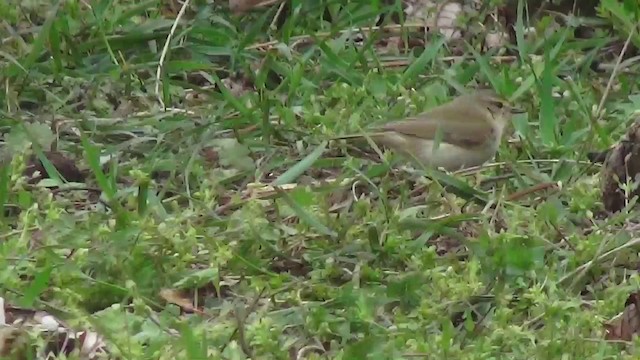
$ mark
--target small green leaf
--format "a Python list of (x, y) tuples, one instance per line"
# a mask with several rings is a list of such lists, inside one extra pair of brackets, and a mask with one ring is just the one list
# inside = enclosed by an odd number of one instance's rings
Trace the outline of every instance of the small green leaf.
[(33, 204), (33, 197), (30, 192), (22, 190), (18, 192), (17, 201), (18, 205), (23, 209), (26, 209)]
[(381, 348), (383, 343), (380, 338), (372, 336), (368, 336), (363, 339), (351, 344), (345, 348), (344, 355), (343, 359), (369, 359), (380, 358), (373, 355)]
[(517, 133), (519, 135), (523, 138), (526, 139), (529, 131), (528, 118), (528, 114), (518, 114), (513, 116), (512, 122)]
[(308, 187), (304, 186), (299, 186), (289, 192), (289, 193), (293, 200), (301, 206), (306, 207), (315, 205), (317, 202), (316, 193)]
[(223, 165), (232, 167), (240, 170), (249, 171), (255, 169), (255, 164), (253, 160), (250, 156), (250, 151), (248, 147), (240, 143), (236, 139), (230, 138), (223, 139), (217, 139), (211, 143), (219, 146), (220, 163)]
[(85, 151), (85, 155), (87, 162), (95, 177), (98, 184), (107, 197), (108, 200), (111, 201), (115, 200), (115, 196), (116, 192), (114, 187), (111, 182), (104, 173), (100, 164), (100, 154), (98, 149), (94, 146), (91, 143), (83, 132), (81, 135), (81, 140), (83, 147)]
[(186, 352), (186, 357), (193, 359), (205, 359), (209, 357), (207, 353), (207, 332), (199, 332), (200, 336), (196, 336), (196, 334), (192, 328), (192, 325), (187, 322), (183, 322), (182, 328), (180, 332), (180, 340)]
[(399, 300), (404, 308), (413, 308), (419, 305), (421, 300), (421, 296), (420, 291), (426, 279), (420, 272), (408, 272), (395, 277), (390, 278), (386, 288), (386, 296), (393, 300)]
[(43, 149), (50, 149), (53, 142), (55, 140), (55, 136), (52, 131), (49, 125), (42, 123), (25, 123), (24, 126), (32, 141), (36, 142)]
[(377, 98), (384, 99), (387, 95), (387, 91), (388, 83), (384, 76), (374, 73), (370, 73), (372, 74), (368, 77), (368, 81), (367, 83), (369, 91), (373, 96)]

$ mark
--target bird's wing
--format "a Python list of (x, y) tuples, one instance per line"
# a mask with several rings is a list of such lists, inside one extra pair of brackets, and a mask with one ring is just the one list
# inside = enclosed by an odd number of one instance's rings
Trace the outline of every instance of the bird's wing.
[[(481, 146), (485, 143), (486, 139), (492, 135), (493, 131), (493, 127), (477, 122), (459, 121), (447, 120), (447, 127), (441, 126), (441, 141), (468, 148)], [(397, 132), (408, 136), (412, 136), (427, 139), (434, 139), (438, 130), (439, 119), (433, 116), (427, 118), (418, 116), (408, 118), (405, 120), (393, 122), (382, 126), (379, 130)]]

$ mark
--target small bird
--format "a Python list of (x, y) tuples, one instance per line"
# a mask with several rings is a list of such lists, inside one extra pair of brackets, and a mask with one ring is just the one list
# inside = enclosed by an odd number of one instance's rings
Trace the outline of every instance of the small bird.
[(424, 165), (452, 171), (480, 165), (493, 158), (500, 144), (505, 127), (511, 119), (511, 114), (524, 112), (511, 106), (493, 90), (481, 89), (458, 97), (447, 103), (440, 105), (420, 114), (401, 121), (394, 121), (373, 129), (371, 133), (341, 136), (335, 139), (355, 139), (370, 138), (376, 145), (386, 147), (416, 159)]

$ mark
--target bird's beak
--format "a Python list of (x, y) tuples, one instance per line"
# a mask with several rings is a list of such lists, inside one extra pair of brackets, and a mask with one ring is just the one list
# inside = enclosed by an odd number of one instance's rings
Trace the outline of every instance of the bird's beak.
[(510, 107), (510, 109), (509, 109), (512, 114), (519, 114), (527, 112), (523, 109), (518, 108)]

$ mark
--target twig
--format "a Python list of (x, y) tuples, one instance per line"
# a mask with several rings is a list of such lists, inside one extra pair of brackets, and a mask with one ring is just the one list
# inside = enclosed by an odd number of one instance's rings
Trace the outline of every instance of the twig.
[(244, 321), (246, 320), (246, 316), (241, 316), (236, 308), (236, 311), (234, 311), (234, 315), (236, 320), (236, 328), (238, 337), (238, 341), (242, 350), (248, 358), (253, 358), (253, 353), (246, 339), (244, 328)]
[(157, 69), (156, 73), (155, 92), (158, 100), (162, 108), (165, 109), (166, 105), (165, 106), (161, 93), (160, 95), (161, 76), (166, 56), (168, 52), (170, 42), (174, 34), (178, 24), (180, 20), (186, 11), (187, 7), (189, 6), (190, 0), (185, 0), (177, 16), (173, 23), (164, 45), (160, 58)]
[[(266, 287), (263, 287), (260, 292), (256, 297), (248, 308), (245, 314), (241, 317), (234, 311), (236, 318), (238, 322), (236, 329), (232, 333), (229, 339), (230, 340), (238, 333), (239, 338), (239, 342), (241, 347), (247, 356), (251, 358), (251, 351), (246, 342), (244, 335), (244, 323), (250, 314), (254, 311), (257, 304), (266, 290)], [(228, 340), (223, 346), (220, 352), (222, 353), (230, 342)]]
[(284, 0), (266, 0), (264, 1), (259, 3), (254, 7), (264, 7), (272, 5), (282, 1)]
[[(561, 284), (565, 282), (570, 279), (577, 274), (580, 273), (580, 277), (593, 266), (596, 262), (600, 262), (626, 248), (638, 245), (640, 244), (640, 238), (635, 238), (618, 247), (611, 250), (600, 255), (596, 255), (593, 260), (591, 260), (575, 269), (570, 273), (559, 279), (558, 283)], [(574, 283), (578, 280), (576, 279)]]
[(576, 250), (575, 246), (570, 242), (566, 236), (565, 236), (554, 222), (550, 222), (551, 226), (554, 228), (558, 235), (560, 235), (563, 241), (568, 245), (571, 250), (575, 252)]
[(557, 188), (557, 187), (556, 183), (552, 182), (545, 182), (547, 183), (542, 183), (535, 185), (523, 190), (513, 193), (508, 196), (506, 200), (509, 201), (514, 201), (519, 199), (529, 194), (550, 188)]
[[(523, 164), (527, 163), (532, 164), (539, 164), (549, 163), (553, 164), (563, 162), (573, 163), (579, 165), (592, 165), (591, 161), (585, 161), (566, 159), (528, 159), (524, 160), (518, 160), (513, 163), (519, 164)], [(481, 165), (460, 170), (453, 172), (454, 175), (469, 175), (480, 172), (484, 170), (489, 169), (494, 167), (498, 167), (511, 164), (511, 162), (497, 162), (493, 163), (488, 163)]]
[[(424, 24), (411, 24), (399, 25), (395, 24), (391, 25), (356, 28), (341, 30), (337, 34), (354, 33), (368, 33), (380, 30), (400, 30), (404, 28), (417, 28), (424, 27)], [(302, 35), (291, 38), (292, 43), (313, 41), (315, 39), (320, 39), (329, 37), (335, 34), (331, 32), (323, 32), (310, 35)], [(255, 44), (245, 47), (245, 50), (261, 50), (265, 51), (281, 42), (277, 40), (270, 41)]]
[(276, 23), (286, 4), (286, 2), (282, 2), (279, 7), (269, 27), (271, 29), (275, 28)]
[(21, 229), (15, 230), (2, 234), (0, 234), (0, 239), (5, 239), (15, 235), (18, 235), (24, 232), (25, 231), (34, 231), (39, 229), (41, 228), (37, 226), (33, 226), (26, 229)]
[(296, 360), (299, 360), (304, 359), (306, 354), (310, 352), (315, 350), (320, 352), (320, 353), (325, 355), (326, 351), (322, 346), (318, 345), (308, 345), (299, 349), (297, 353), (296, 354)]
[[(636, 63), (636, 62), (640, 61), (640, 56), (633, 56), (621, 62), (618, 66), (618, 71), (625, 70)], [(601, 63), (598, 67), (598, 70), (612, 70), (616, 69), (616, 64)]]
[(631, 29), (631, 30), (621, 50), (609, 79), (607, 85), (598, 105), (596, 115), (596, 122), (602, 119), (602, 109), (610, 91), (615, 77), (620, 68), (620, 66), (623, 57), (626, 52), (632, 38), (635, 32), (635, 27)]
[[(407, 66), (412, 62), (408, 59), (398, 59), (400, 60), (381, 61), (382, 65), (385, 67), (396, 67)], [(498, 64), (505, 63), (509, 63), (513, 62), (517, 60), (516, 56), (501, 56), (496, 56), (490, 57), (490, 61)], [(440, 61), (445, 62), (452, 62), (469, 60), (473, 60), (475, 58), (468, 56), (448, 56), (439, 58)]]
[[(74, 191), (84, 191), (96, 193), (101, 193), (102, 189), (98, 188), (83, 186), (74, 186), (72, 187), (65, 187), (61, 188), (59, 187), (50, 189), (50, 191), (54, 194), (67, 192)], [(32, 188), (36, 188), (35, 186)]]

